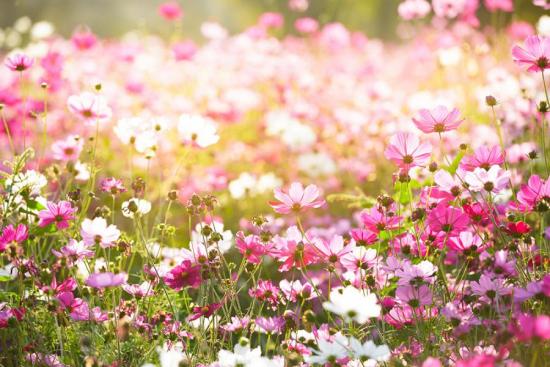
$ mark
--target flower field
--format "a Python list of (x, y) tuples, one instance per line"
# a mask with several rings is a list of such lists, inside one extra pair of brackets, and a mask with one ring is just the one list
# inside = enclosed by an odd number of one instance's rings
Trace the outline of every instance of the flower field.
[(91, 28), (80, 26), (68, 38), (57, 34), (49, 23), (20, 19), (14, 25), (20, 41), (16, 47), (4, 42), (0, 79), (0, 366), (172, 367), (403, 366), (436, 367), (547, 366), (550, 349), (550, 21), (548, 0), (523, 0), (538, 11), (537, 21), (519, 19), (513, 0), (403, 0), (395, 10), (401, 20), (399, 41), (378, 40), (338, 22), (325, 22), (307, 16), (308, 0), (289, 0), (292, 19), (267, 11), (240, 33), (231, 33), (220, 23), (206, 19), (200, 28), (201, 40), (190, 40), (178, 26), (190, 15), (174, 0), (153, 9), (172, 31), (169, 38), (134, 29), (120, 38), (99, 37)]

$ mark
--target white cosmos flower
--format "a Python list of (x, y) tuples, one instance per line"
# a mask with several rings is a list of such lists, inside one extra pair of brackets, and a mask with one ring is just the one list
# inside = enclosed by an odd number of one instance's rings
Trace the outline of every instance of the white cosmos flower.
[[(150, 212), (151, 208), (151, 203), (143, 199), (133, 198), (127, 201), (122, 204), (121, 208), (123, 215), (129, 218), (133, 218), (135, 213), (137, 213), (140, 215), (144, 215)], [(131, 208), (134, 205), (136, 210), (132, 211)]]
[(210, 118), (199, 115), (182, 114), (178, 122), (177, 128), (181, 139), (187, 144), (195, 145), (199, 147), (204, 148), (219, 142), (219, 136), (217, 133), (216, 123)]
[(38, 172), (33, 170), (27, 170), (27, 171), (19, 173), (6, 179), (4, 187), (7, 189), (5, 190), (14, 193), (18, 193), (24, 190), (24, 189), (28, 189), (31, 195), (36, 195), (40, 194), (41, 189), (47, 185), (47, 180), (45, 176)]
[(330, 294), (330, 301), (323, 303), (323, 307), (328, 311), (339, 315), (346, 321), (348, 322), (353, 320), (361, 324), (367, 322), (370, 318), (374, 318), (380, 316), (381, 307), (378, 302), (375, 294), (372, 294), (367, 291), (362, 291), (352, 286), (348, 286), (346, 287), (333, 289)]
[(332, 341), (322, 339), (318, 340), (317, 345), (318, 349), (311, 349), (312, 355), (305, 357), (307, 363), (323, 365), (327, 363), (333, 363), (338, 360), (348, 357), (348, 349), (347, 347), (348, 341), (342, 334), (338, 333), (334, 337)]
[(118, 239), (120, 235), (120, 232), (114, 224), (107, 225), (107, 221), (103, 218), (97, 217), (92, 220), (85, 218), (81, 225), (81, 235), (85, 244), (89, 245), (93, 245), (97, 243), (104, 248), (112, 246)]
[(388, 361), (392, 353), (387, 345), (380, 345), (378, 346), (373, 342), (369, 340), (362, 344), (360, 341), (352, 337), (350, 340), (350, 347), (353, 358), (357, 359), (362, 360), (366, 359), (371, 360), (376, 363), (376, 362)]

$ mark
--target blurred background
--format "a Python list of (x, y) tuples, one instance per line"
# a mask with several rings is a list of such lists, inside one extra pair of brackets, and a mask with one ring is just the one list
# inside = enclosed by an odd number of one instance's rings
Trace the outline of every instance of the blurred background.
[[(323, 23), (339, 21), (351, 29), (364, 31), (369, 36), (387, 39), (395, 39), (399, 21), (396, 9), (401, 0), (310, 0), (307, 10), (299, 12), (289, 9), (288, 0), (178, 0), (185, 12), (181, 25), (186, 35), (191, 38), (200, 38), (199, 27), (203, 21), (217, 21), (232, 33), (241, 31), (253, 24), (261, 13), (268, 11), (276, 11), (284, 14), (286, 20), (285, 31), (291, 32), (294, 19), (304, 16), (310, 16), (318, 19)], [(65, 36), (70, 35), (78, 25), (87, 25), (97, 34), (103, 37), (117, 37), (131, 30), (137, 29), (167, 36), (173, 30), (158, 14), (157, 9), (162, 0), (0, 0), (0, 27), (4, 29), (12, 26), (17, 19), (26, 15), (34, 22), (44, 20), (53, 23), (57, 32)], [(533, 6), (531, 0), (515, 0), (516, 13), (506, 16), (534, 22), (541, 15), (542, 10)], [(491, 15), (480, 13), (481, 22), (488, 22)]]

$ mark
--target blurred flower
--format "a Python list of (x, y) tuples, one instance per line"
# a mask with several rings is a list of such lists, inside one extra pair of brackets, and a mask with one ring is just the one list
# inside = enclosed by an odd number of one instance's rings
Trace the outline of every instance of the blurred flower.
[(460, 111), (455, 108), (450, 111), (444, 106), (438, 106), (432, 110), (424, 109), (419, 110), (419, 118), (413, 118), (413, 121), (418, 128), (425, 133), (440, 133), (456, 129), (461, 124), (463, 120), (459, 118)]
[(104, 272), (102, 273), (96, 273), (90, 274), (85, 283), (89, 286), (95, 288), (101, 289), (109, 287), (115, 287), (126, 283), (127, 279), (127, 273), (121, 273), (115, 274), (111, 272)]
[(215, 123), (212, 119), (198, 115), (183, 114), (180, 118), (177, 126), (180, 137), (184, 142), (184, 143), (203, 148), (207, 147), (216, 143), (219, 141), (219, 136), (217, 133), (217, 128)]
[(371, 318), (375, 318), (379, 316), (381, 311), (381, 307), (378, 303), (376, 295), (370, 293), (366, 290), (360, 290), (352, 286), (348, 286), (344, 288), (335, 288), (330, 292), (329, 301), (323, 303), (324, 309), (339, 315), (347, 322), (354, 321), (360, 324), (364, 324)]
[(183, 16), (183, 11), (180, 6), (176, 1), (168, 1), (159, 5), (158, 11), (161, 16), (165, 19), (169, 21), (175, 21), (181, 19)]
[(519, 64), (528, 66), (528, 71), (533, 72), (542, 71), (550, 68), (550, 38), (542, 36), (533, 35), (526, 38), (525, 43), (525, 48), (518, 46), (514, 46), (512, 53), (515, 62)]
[(277, 213), (286, 214), (293, 212), (298, 213), (310, 208), (319, 208), (325, 205), (326, 201), (322, 198), (318, 187), (312, 184), (307, 186), (305, 189), (301, 183), (294, 182), (291, 185), (287, 195), (282, 189), (274, 189), (274, 196), (279, 201), (271, 201), (270, 204)]
[(20, 72), (24, 71), (32, 66), (34, 62), (33, 58), (21, 53), (17, 53), (9, 56), (5, 59), (5, 65), (11, 70)]

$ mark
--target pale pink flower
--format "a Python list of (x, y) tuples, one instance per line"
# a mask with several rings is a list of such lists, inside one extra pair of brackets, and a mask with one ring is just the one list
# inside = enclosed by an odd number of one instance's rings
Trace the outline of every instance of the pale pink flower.
[(31, 67), (34, 62), (33, 58), (21, 53), (17, 53), (7, 57), (5, 61), (5, 66), (13, 71), (21, 72)]
[(81, 235), (85, 244), (88, 245), (99, 244), (102, 248), (113, 247), (120, 236), (120, 232), (114, 224), (107, 225), (107, 221), (101, 217), (97, 217), (92, 220), (85, 218), (81, 225)]
[(417, 127), (419, 129), (425, 133), (442, 133), (447, 131), (454, 130), (462, 123), (463, 119), (459, 119), (460, 111), (455, 108), (450, 111), (444, 106), (438, 106), (431, 110), (425, 109), (419, 110), (419, 117), (413, 119), (413, 121)]
[(90, 92), (84, 92), (79, 95), (73, 95), (68, 98), (67, 104), (70, 111), (87, 124), (93, 124), (99, 122), (104, 122), (110, 119), (113, 114), (104, 97)]
[(288, 193), (285, 193), (282, 189), (276, 188), (274, 191), (274, 196), (279, 201), (272, 201), (269, 203), (276, 212), (282, 214), (287, 214), (292, 212), (297, 213), (301, 212), (309, 208), (319, 208), (325, 205), (325, 201), (321, 196), (320, 190), (317, 186), (312, 184), (307, 186), (305, 189), (301, 183), (295, 182), (290, 185)]
[(467, 172), (463, 180), (468, 184), (471, 191), (478, 192), (483, 190), (487, 192), (491, 192), (497, 194), (504, 189), (508, 187), (510, 181), (511, 175), (510, 171), (503, 170), (499, 165), (494, 165), (488, 170), (481, 168), (477, 168), (472, 172)]
[(426, 165), (430, 159), (432, 151), (432, 146), (428, 143), (421, 143), (419, 138), (415, 135), (408, 133), (398, 133), (390, 138), (390, 144), (385, 151), (385, 156), (399, 167), (406, 170), (412, 167)]
[(423, 18), (430, 13), (431, 9), (430, 3), (425, 0), (404, 0), (398, 7), (398, 13), (400, 17), (406, 20), (418, 19)]
[(84, 145), (84, 141), (79, 136), (75, 135), (69, 135), (66, 139), (57, 141), (52, 144), (52, 155), (54, 159), (59, 160), (66, 162), (71, 161), (77, 161), (79, 157)]
[(101, 289), (109, 287), (115, 287), (126, 283), (128, 277), (126, 273), (120, 272), (122, 273), (115, 274), (111, 272), (106, 272), (102, 273), (94, 273), (89, 275), (85, 282), (89, 286), (95, 288)]

